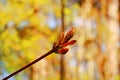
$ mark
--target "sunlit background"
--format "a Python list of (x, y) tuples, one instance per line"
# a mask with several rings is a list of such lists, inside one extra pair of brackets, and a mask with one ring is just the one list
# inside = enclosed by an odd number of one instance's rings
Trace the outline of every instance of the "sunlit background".
[[(69, 47), (69, 51), (64, 57), (64, 76), (61, 76), (60, 75), (61, 66), (60, 62), (61, 56), (58, 54), (52, 54), (30, 67), (18, 74), (8, 80), (58, 80), (62, 79), (61, 77), (65, 80), (120, 80), (120, 39), (119, 34), (120, 36), (119, 15), (120, 11), (119, 7), (119, 0), (63, 0), (65, 5), (64, 12), (65, 32), (69, 30), (72, 26), (77, 30), (73, 38), (77, 40), (76, 44)], [(13, 72), (17, 70), (44, 54), (51, 49), (52, 45), (57, 39), (59, 35), (62, 26), (61, 25), (61, 0), (0, 0), (0, 79), (4, 78)]]

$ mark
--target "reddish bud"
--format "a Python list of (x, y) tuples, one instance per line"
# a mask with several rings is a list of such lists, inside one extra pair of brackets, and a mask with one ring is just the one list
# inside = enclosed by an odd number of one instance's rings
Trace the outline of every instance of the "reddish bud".
[[(57, 42), (53, 44), (53, 49), (55, 49), (55, 51), (54, 52), (59, 54), (66, 54), (68, 52), (69, 49), (68, 48), (65, 48), (66, 46), (68, 46), (68, 45), (73, 45), (76, 42), (76, 40), (71, 40), (71, 41), (69, 41), (73, 36), (74, 35), (74, 31), (75, 31), (74, 28), (72, 28), (67, 32), (66, 36), (64, 37), (64, 32), (61, 32), (60, 36)], [(68, 41), (69, 41), (69, 42)]]
[(63, 43), (65, 43), (70, 40), (73, 36), (75, 31), (76, 30), (72, 27), (70, 31), (68, 31), (64, 39)]
[(67, 48), (63, 48), (58, 50), (58, 54), (66, 54), (67, 53), (69, 49)]
[(69, 45), (74, 45), (72, 44), (76, 43), (76, 40), (73, 40), (68, 42)]
[(69, 45), (73, 45), (76, 41), (77, 40), (74, 40), (67, 42), (61, 45), (63, 46), (60, 47), (64, 47)]

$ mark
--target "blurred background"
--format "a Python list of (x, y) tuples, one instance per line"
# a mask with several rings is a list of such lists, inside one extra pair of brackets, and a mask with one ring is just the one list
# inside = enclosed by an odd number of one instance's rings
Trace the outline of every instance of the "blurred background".
[[(76, 44), (69, 47), (70, 48), (68, 53), (64, 55), (63, 70), (64, 70), (61, 77), (61, 64), (60, 62), (61, 56), (56, 54), (52, 54), (43, 59), (37, 63), (18, 74), (8, 80), (120, 80), (120, 37), (119, 38), (120, 32), (120, 28), (119, 24), (120, 18), (120, 9), (119, 0), (63, 0), (65, 5), (63, 9), (65, 14), (63, 17), (64, 19), (65, 32), (72, 27), (76, 28), (76, 32), (73, 38), (77, 40)], [(61, 3), (62, 0), (0, 0), (0, 79), (5, 77), (29, 63), (45, 53), (50, 50), (53, 44), (57, 39), (60, 32), (62, 26), (61, 15), (62, 4)]]

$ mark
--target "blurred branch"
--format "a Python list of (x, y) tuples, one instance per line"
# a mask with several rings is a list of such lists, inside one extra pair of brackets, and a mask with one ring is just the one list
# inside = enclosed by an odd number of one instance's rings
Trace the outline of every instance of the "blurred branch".
[[(64, 80), (65, 73), (64, 66), (64, 55), (61, 55), (60, 62), (60, 80)], [(64, 0), (61, 0), (61, 26), (62, 24), (61, 28), (61, 32), (64, 32), (65, 27), (64, 22)]]
[(51, 50), (47, 52), (47, 53), (33, 61), (27, 65), (16, 71), (9, 75), (3, 79), (1, 80), (6, 80), (20, 72), (34, 64), (40, 60), (44, 58), (49, 55), (55, 51), (56, 50), (52, 49)]
[(65, 8), (64, 4), (64, 0), (61, 0), (61, 26), (62, 24), (61, 28), (63, 29), (60, 30), (64, 32), (65, 27), (64, 22), (65, 22), (64, 19), (65, 14), (64, 13), (64, 6)]

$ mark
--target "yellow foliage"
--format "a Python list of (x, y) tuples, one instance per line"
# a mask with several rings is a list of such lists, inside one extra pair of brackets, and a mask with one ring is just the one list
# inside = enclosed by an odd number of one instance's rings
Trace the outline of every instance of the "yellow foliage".
[[(6, 75), (6, 72), (13, 72), (17, 69), (18, 69), (39, 57), (40, 56), (44, 54), (49, 50), (50, 50), (53, 43), (54, 42), (59, 38), (59, 34), (61, 23), (61, 0), (0, 0), (0, 77), (2, 72), (2, 76)], [(110, 56), (109, 53), (115, 53), (115, 55), (118, 51), (116, 43), (119, 43), (116, 38), (118, 34), (117, 33), (116, 26), (110, 27), (109, 28), (110, 23), (118, 25), (116, 17), (114, 17), (111, 12), (111, 15), (106, 13), (108, 9), (109, 12), (109, 4), (105, 4), (110, 1), (104, 0), (63, 0), (65, 4), (64, 12), (65, 12), (64, 20), (65, 26), (65, 30), (69, 27), (75, 26), (77, 28), (76, 33), (74, 38), (78, 41), (77, 42), (74, 49), (70, 49), (68, 53), (66, 55), (64, 60), (65, 60), (64, 66), (65, 68), (65, 74), (66, 80), (93, 80), (94, 77), (98, 77), (96, 79), (100, 78), (99, 80), (102, 80), (102, 78), (106, 78), (109, 70), (105, 68), (108, 66), (112, 67), (109, 65), (110, 62), (115, 63), (120, 61), (115, 61), (114, 54), (111, 54), (114, 56)], [(43, 79), (46, 80), (59, 80), (60, 74), (59, 76), (60, 64), (60, 56), (54, 55), (56, 54), (51, 54), (50, 56), (46, 57), (47, 58), (39, 63), (41, 64), (35, 64), (38, 66), (33, 66), (28, 69), (30, 71), (25, 71), (25, 76), (27, 73), (27, 78), (32, 79), (31, 77), (33, 76), (37, 76), (40, 78), (35, 80)], [(101, 53), (105, 53), (109, 59), (108, 61), (111, 60), (111, 61), (101, 66), (104, 74), (100, 74), (98, 66), (102, 64), (96, 61), (104, 54)], [(57, 25), (53, 28), (51, 29), (48, 25), (47, 21), (49, 21), (49, 17), (54, 19), (51, 23), (55, 21)], [(109, 76), (114, 76), (114, 79), (118, 80), (120, 79), (120, 75), (116, 75), (116, 72), (115, 75), (111, 75)], [(19, 78), (14, 77), (15, 80), (22, 80), (21, 78), (17, 79)], [(118, 69), (116, 67), (114, 68), (116, 64), (112, 66), (114, 69)], [(13, 22), (12, 26), (8, 23)], [(25, 78), (24, 77), (23, 73), (21, 73), (23, 78)], [(114, 2), (112, 3), (117, 2), (117, 0), (115, 1), (111, 0)], [(115, 7), (117, 5), (114, 5), (114, 9)], [(97, 73), (99, 75), (94, 75)], [(114, 10), (113, 8), (113, 12), (115, 13)], [(105, 75), (103, 76), (101, 77), (101, 75)], [(113, 38), (115, 39), (110, 39)]]
[(42, 6), (49, 5), (50, 4), (50, 0), (40, 0), (42, 1), (38, 0), (34, 0), (34, 5), (38, 5)]
[(67, 16), (71, 15), (72, 12), (70, 8), (65, 8), (65, 13)]

